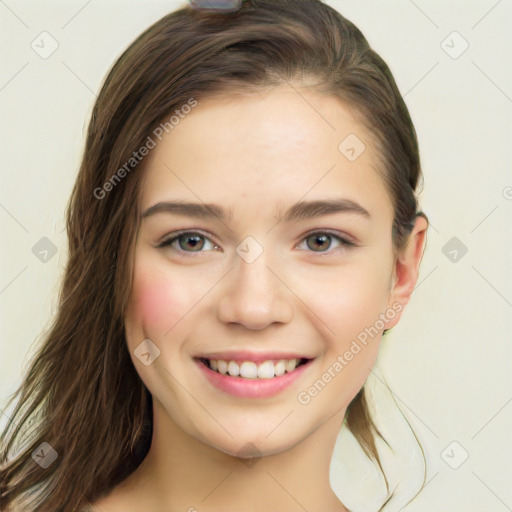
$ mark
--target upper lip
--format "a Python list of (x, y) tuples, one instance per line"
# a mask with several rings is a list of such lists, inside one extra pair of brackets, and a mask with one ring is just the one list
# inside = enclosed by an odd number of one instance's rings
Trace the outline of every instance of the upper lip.
[(295, 352), (255, 352), (246, 350), (244, 351), (227, 351), (204, 354), (195, 357), (202, 359), (233, 361), (251, 361), (257, 363), (272, 360), (313, 359), (313, 357), (309, 357)]

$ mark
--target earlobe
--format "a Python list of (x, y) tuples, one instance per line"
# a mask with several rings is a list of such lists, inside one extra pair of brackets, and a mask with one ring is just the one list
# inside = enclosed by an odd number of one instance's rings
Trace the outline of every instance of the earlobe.
[(398, 254), (395, 260), (394, 272), (391, 292), (390, 293), (390, 301), (388, 305), (390, 308), (394, 304), (401, 304), (400, 314), (396, 316), (386, 326), (386, 330), (394, 327), (399, 321), (403, 309), (409, 301), (416, 284), (418, 277), (420, 264), (422, 259), (426, 243), (426, 234), (428, 226), (428, 221), (426, 216), (421, 212), (417, 214), (413, 228), (409, 236), (406, 247)]

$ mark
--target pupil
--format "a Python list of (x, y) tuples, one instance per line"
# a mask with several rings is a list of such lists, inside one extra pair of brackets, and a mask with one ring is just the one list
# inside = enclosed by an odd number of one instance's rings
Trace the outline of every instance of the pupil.
[[(195, 249), (200, 249), (202, 248), (201, 239), (202, 237), (194, 235), (195, 236), (187, 236), (182, 238), (181, 240), (185, 240), (186, 240), (185, 244), (181, 244), (181, 241), (180, 242), (181, 248), (188, 249), (190, 248)], [(183, 245), (188, 245), (187, 247), (183, 247)]]
[(313, 247), (309, 246), (314, 250), (319, 248), (322, 249), (326, 249), (328, 248), (330, 244), (329, 245), (330, 236), (328, 235), (315, 235), (311, 238), (314, 239), (316, 245)]

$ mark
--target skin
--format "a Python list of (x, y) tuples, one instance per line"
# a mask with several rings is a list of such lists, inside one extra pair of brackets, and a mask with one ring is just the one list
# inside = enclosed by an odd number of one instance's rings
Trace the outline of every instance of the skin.
[[(347, 510), (330, 488), (329, 467), (334, 445), (348, 405), (365, 382), (378, 354), (382, 331), (396, 325), (416, 283), (428, 223), (418, 216), (405, 250), (396, 256), (392, 243), (393, 205), (377, 168), (378, 160), (371, 137), (350, 109), (336, 98), (283, 85), (266, 92), (204, 100), (156, 146), (148, 157), (140, 199), (141, 212), (159, 202), (175, 200), (218, 205), (232, 210), (232, 218), (196, 218), (161, 212), (143, 219), (138, 233), (132, 295), (126, 317), (127, 343), (135, 368), (154, 398), (154, 431), (151, 449), (140, 467), (106, 497), (94, 504), (103, 512), (155, 511), (254, 512), (263, 510), (323, 512)], [(288, 388), (271, 398), (237, 398), (216, 389), (206, 381), (192, 358), (200, 353), (239, 349), (299, 352), (315, 359), (303, 375)], [(362, 332), (395, 304), (395, 313), (375, 335), (307, 405), (296, 397), (324, 374)], [(354, 212), (341, 212), (288, 222), (281, 218), (283, 212), (299, 200), (307, 201), (344, 198), (358, 203), (369, 212), (369, 218)], [(367, 147), (355, 161), (349, 161), (337, 148), (348, 134), (355, 134)], [(249, 235), (259, 243), (264, 252), (252, 263), (245, 262), (235, 249)], [(161, 354), (147, 367), (133, 353), (145, 338), (153, 341)], [(184, 229), (203, 236), (195, 249), (184, 239), (161, 249), (157, 243)], [(357, 245), (345, 247), (334, 237), (317, 247), (311, 232), (329, 229)], [(252, 445), (256, 458), (239, 458), (239, 451)]]

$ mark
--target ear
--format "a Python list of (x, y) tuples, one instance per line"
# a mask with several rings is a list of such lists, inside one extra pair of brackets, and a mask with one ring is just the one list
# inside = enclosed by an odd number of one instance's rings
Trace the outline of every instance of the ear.
[(428, 221), (426, 216), (420, 212), (416, 217), (414, 226), (409, 236), (406, 247), (397, 254), (394, 265), (392, 282), (388, 306), (393, 308), (398, 314), (396, 315), (386, 323), (386, 329), (390, 329), (397, 324), (401, 316), (402, 311), (408, 302), (416, 284), (418, 277), (420, 264), (422, 259), (426, 242), (426, 234), (428, 226)]

